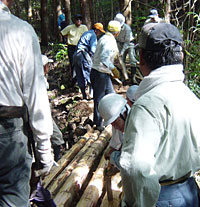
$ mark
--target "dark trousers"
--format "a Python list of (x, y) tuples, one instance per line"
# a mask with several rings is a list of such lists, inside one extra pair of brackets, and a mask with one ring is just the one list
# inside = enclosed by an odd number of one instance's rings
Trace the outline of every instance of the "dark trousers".
[(91, 83), (93, 90), (94, 108), (94, 118), (93, 120), (97, 127), (98, 126), (102, 126), (102, 119), (98, 111), (98, 106), (99, 102), (103, 96), (104, 97), (107, 94), (111, 93), (115, 93), (110, 76), (109, 74), (100, 72), (92, 68), (90, 76)]
[(71, 77), (74, 78), (75, 78), (76, 74), (73, 68), (73, 57), (74, 53), (76, 50), (76, 46), (74, 45), (68, 45), (68, 56), (71, 69)]
[(198, 188), (196, 183), (193, 177), (189, 177), (185, 182), (181, 183), (163, 186), (162, 185), (161, 190), (158, 201), (156, 205), (156, 207), (199, 207), (199, 203)]
[(13, 207), (17, 206), (22, 207), (26, 207), (30, 206), (29, 201), (30, 188), (29, 184), (31, 172), (32, 158), (28, 151), (28, 143), (27, 145), (28, 140), (27, 136), (23, 133), (23, 122), (22, 118), (14, 118), (10, 119), (6, 119), (0, 120), (0, 207)]

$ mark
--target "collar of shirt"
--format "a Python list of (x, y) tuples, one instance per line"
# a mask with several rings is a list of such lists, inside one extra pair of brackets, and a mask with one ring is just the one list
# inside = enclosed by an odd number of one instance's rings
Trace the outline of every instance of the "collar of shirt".
[(6, 12), (10, 13), (10, 11), (8, 7), (1, 1), (0, 2), (0, 10), (6, 11)]

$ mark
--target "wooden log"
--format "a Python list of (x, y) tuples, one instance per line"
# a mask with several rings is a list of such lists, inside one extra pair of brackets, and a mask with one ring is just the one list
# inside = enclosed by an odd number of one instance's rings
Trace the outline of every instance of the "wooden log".
[(48, 188), (49, 191), (53, 197), (56, 195), (59, 189), (70, 175), (75, 167), (76, 167), (79, 161), (90, 148), (90, 147), (98, 137), (99, 133), (100, 132), (95, 132), (91, 137), (85, 144), (83, 148), (79, 151), (73, 159), (68, 165), (58, 176), (54, 181)]
[(61, 159), (57, 162), (59, 166), (56, 166), (52, 167), (52, 168), (49, 175), (45, 177), (45, 178), (42, 182), (44, 188), (48, 188), (54, 180), (65, 168), (72, 160), (85, 144), (87, 141), (91, 136), (95, 137), (97, 132), (94, 133), (94, 131), (92, 128), (91, 130), (87, 132), (84, 136), (81, 137), (77, 143), (72, 146), (72, 148), (71, 148), (63, 155)]
[(56, 202), (57, 207), (70, 207), (73, 201), (74, 202), (79, 196), (79, 192), (87, 177), (91, 167), (93, 163), (98, 157), (102, 152), (108, 144), (111, 134), (111, 127), (107, 127), (107, 130), (109, 129), (109, 131), (108, 131), (104, 130), (100, 135), (97, 141), (94, 142), (91, 147), (79, 162), (75, 169), (72, 172), (70, 176), (67, 180), (62, 186), (57, 194), (54, 198), (55, 204)]
[(119, 187), (118, 184), (120, 183), (121, 179), (120, 173), (115, 174), (117, 175), (112, 176), (111, 185), (112, 192), (113, 196), (113, 200), (111, 201), (108, 200), (107, 192), (105, 195), (100, 206), (101, 207), (118, 207), (120, 206), (122, 190), (122, 187)]
[(95, 207), (99, 199), (103, 192), (104, 177), (104, 170), (107, 166), (107, 162), (104, 157), (104, 155), (103, 155), (97, 169), (91, 179), (81, 198), (76, 206), (77, 207), (85, 207), (83, 206), (91, 207)]
[(58, 161), (59, 166), (56, 166), (52, 167), (52, 168), (49, 175), (45, 177), (46, 178), (42, 181), (44, 188), (47, 188), (53, 181), (63, 170), (71, 161), (80, 150), (85, 144), (87, 140), (86, 138), (81, 138), (80, 140), (67, 151), (65, 155), (61, 156), (63, 157)]

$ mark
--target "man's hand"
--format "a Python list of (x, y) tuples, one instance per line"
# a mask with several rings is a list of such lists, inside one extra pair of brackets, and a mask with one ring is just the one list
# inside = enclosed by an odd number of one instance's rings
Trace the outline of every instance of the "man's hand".
[(112, 69), (113, 78), (120, 78), (120, 74), (116, 67)]
[(107, 160), (111, 159), (110, 158), (111, 153), (115, 150), (114, 149), (110, 147), (110, 148), (107, 149), (104, 155), (104, 158)]

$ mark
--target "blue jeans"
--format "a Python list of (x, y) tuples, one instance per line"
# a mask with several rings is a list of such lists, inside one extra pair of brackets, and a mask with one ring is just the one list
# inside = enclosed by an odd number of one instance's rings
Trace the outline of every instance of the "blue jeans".
[(110, 76), (109, 74), (100, 72), (92, 68), (90, 76), (91, 83), (93, 90), (94, 108), (94, 118), (93, 120), (97, 127), (98, 126), (102, 126), (102, 119), (98, 111), (98, 105), (101, 98), (110, 93), (115, 93)]
[(119, 161), (121, 153), (121, 151), (113, 151), (110, 156), (110, 163), (114, 165), (115, 166), (120, 170), (120, 165)]
[(14, 119), (10, 119), (0, 120), (0, 207), (26, 207), (30, 206), (29, 201), (30, 188), (29, 184), (31, 173), (32, 158), (28, 151), (28, 146), (27, 144), (28, 140), (23, 131), (23, 122), (22, 118), (18, 118)]
[[(85, 58), (82, 52), (75, 52), (73, 58), (73, 66), (76, 73), (76, 80), (77, 78), (78, 86), (80, 87), (84, 100), (86, 97), (86, 86), (89, 85), (90, 87), (90, 78), (91, 66), (92, 66)], [(92, 60), (91, 61), (92, 63)]]
[(158, 201), (156, 205), (156, 207), (199, 207), (199, 203), (198, 188), (196, 183), (193, 177), (189, 177), (185, 182), (171, 185), (162, 186)]

